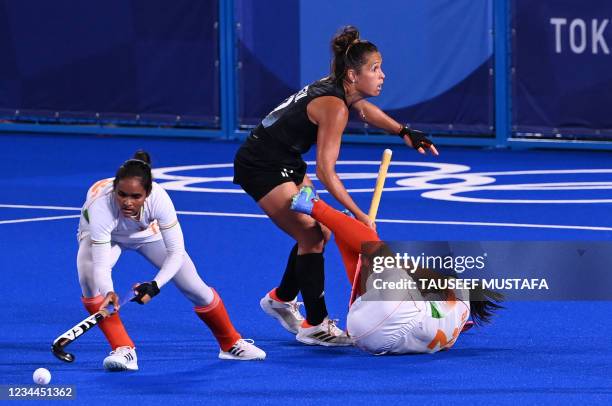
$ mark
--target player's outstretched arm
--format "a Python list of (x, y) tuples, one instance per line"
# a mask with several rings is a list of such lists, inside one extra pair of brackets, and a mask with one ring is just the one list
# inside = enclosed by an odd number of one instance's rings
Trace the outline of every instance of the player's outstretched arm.
[(428, 151), (436, 156), (439, 154), (434, 144), (422, 132), (409, 129), (404, 126), (389, 116), (377, 106), (367, 100), (363, 99), (353, 104), (352, 108), (356, 110), (362, 120), (373, 126), (394, 134), (400, 135), (406, 145), (417, 150), (419, 153), (424, 154)]

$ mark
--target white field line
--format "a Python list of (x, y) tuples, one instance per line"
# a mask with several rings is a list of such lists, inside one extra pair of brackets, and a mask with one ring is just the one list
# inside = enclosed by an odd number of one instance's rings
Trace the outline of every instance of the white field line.
[(500, 227), (534, 228), (549, 229), (572, 229), (579, 230), (602, 231), (612, 231), (612, 227), (587, 226), (573, 225), (554, 225), (522, 223), (508, 223), (486, 222), (471, 222), (449, 221), (421, 220), (377, 219), (375, 223), (389, 223), (412, 224), (452, 225), (465, 226), (477, 226)]
[(0, 208), (6, 208), (29, 209), (35, 209), (52, 210), (75, 211), (79, 211), (82, 209), (79, 207), (74, 207), (52, 206), (46, 206), (24, 205), (18, 205), (4, 204), (0, 204)]
[[(555, 229), (577, 230), (600, 231), (612, 231), (612, 227), (572, 225), (540, 224), (526, 223), (477, 222), (459, 221), (423, 220), (383, 219), (377, 219), (377, 223), (408, 224), (450, 225), (461, 226), (503, 227), (526, 228)], [(265, 214), (234, 213), (228, 212), (211, 212), (189, 211), (177, 211), (178, 214), (185, 215), (201, 216), (224, 217), (251, 218), (268, 218)], [(6, 224), (27, 222), (57, 220), (72, 218), (78, 218), (79, 214), (63, 216), (43, 217), (0, 221), (0, 224)], [(0, 208), (46, 209), (47, 210), (60, 210), (71, 211), (80, 210), (80, 208), (71, 207), (49, 206), (36, 206), (0, 204)]]
[(11, 224), (18, 223), (35, 222), (57, 220), (73, 218), (78, 218), (81, 216), (79, 215), (68, 215), (64, 216), (58, 216), (44, 217), (28, 218), (20, 219), (6, 220), (2, 220), (0, 221), (0, 225), (3, 224)]

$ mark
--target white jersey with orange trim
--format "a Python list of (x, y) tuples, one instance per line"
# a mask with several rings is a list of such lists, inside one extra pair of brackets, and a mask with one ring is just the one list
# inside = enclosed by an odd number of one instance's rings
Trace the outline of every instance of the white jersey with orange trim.
[(162, 239), (159, 229), (168, 229), (177, 224), (177, 216), (172, 202), (166, 191), (154, 181), (152, 185), (152, 191), (145, 201), (138, 218), (125, 217), (122, 213), (113, 193), (113, 178), (97, 181), (88, 191), (86, 201), (82, 208), (78, 232), (79, 241), (88, 235), (94, 243), (116, 242), (121, 243), (143, 243), (155, 241)]
[(365, 294), (357, 298), (351, 305), (347, 319), (347, 329), (354, 341), (355, 345), (365, 351), (376, 355), (391, 354), (431, 353), (450, 348), (456, 341), (469, 315), (470, 309), (468, 291), (454, 290), (456, 300), (448, 301), (429, 301), (414, 292), (409, 293), (405, 300), (370, 300), (377, 298), (376, 294), (372, 295)]
[[(104, 295), (114, 290), (111, 273), (114, 262), (112, 250), (114, 245), (119, 245), (123, 248), (138, 250), (147, 245), (155, 245), (164, 250), (165, 260), (154, 279), (160, 288), (173, 278), (185, 263), (186, 255), (182, 231), (172, 202), (166, 191), (156, 183), (152, 183), (151, 193), (146, 198), (140, 213), (136, 218), (124, 216), (113, 193), (112, 179), (106, 179), (96, 183), (89, 189), (86, 202), (82, 210), (78, 234), (79, 243), (85, 240), (91, 245), (92, 272), (97, 291)], [(153, 244), (163, 240), (163, 244)]]

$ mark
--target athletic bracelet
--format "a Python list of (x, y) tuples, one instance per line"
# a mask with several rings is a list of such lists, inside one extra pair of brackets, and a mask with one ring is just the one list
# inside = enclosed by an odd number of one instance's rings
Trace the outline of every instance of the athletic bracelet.
[(410, 129), (406, 126), (402, 126), (399, 133), (398, 134), (399, 137), (403, 139), (404, 136), (410, 134)]

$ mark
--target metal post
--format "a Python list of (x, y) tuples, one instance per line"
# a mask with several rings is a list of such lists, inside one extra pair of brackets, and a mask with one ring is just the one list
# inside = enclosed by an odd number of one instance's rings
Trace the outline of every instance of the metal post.
[(225, 138), (229, 139), (234, 138), (237, 127), (236, 112), (236, 71), (235, 48), (234, 0), (219, 0), (219, 27), (220, 36), (219, 40), (220, 58), (221, 90), (220, 94), (222, 130)]
[(509, 4), (510, 0), (494, 0), (494, 67), (495, 89), (495, 127), (496, 145), (499, 147), (506, 147), (511, 134), (510, 126), (511, 120), (511, 99), (509, 91), (510, 72), (509, 68), (510, 54), (510, 9)]

